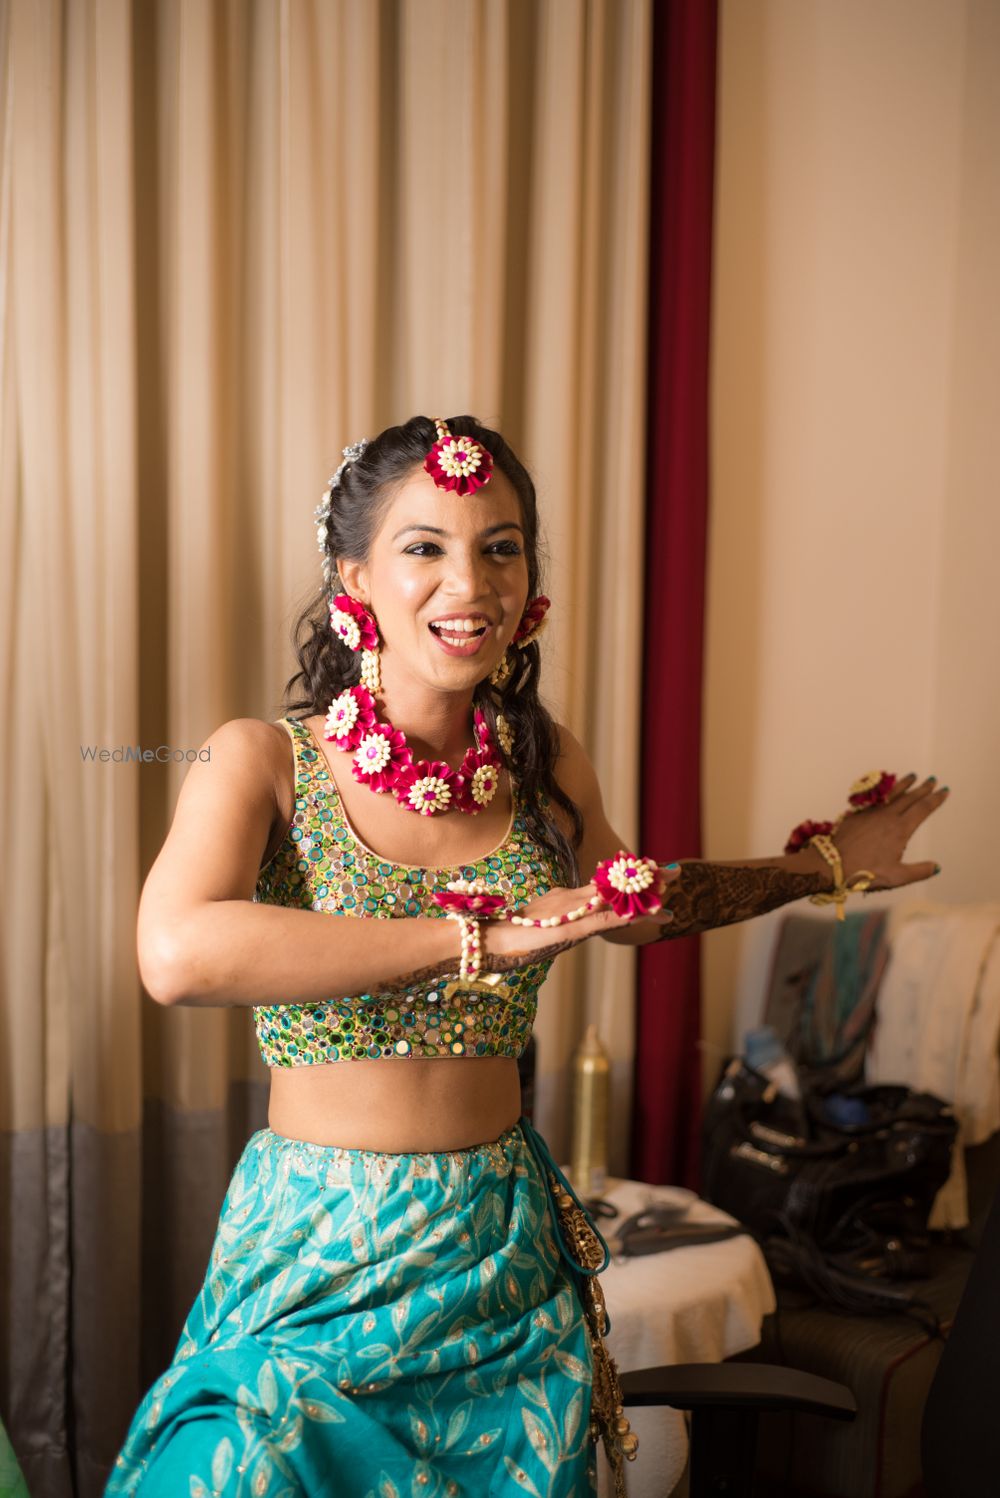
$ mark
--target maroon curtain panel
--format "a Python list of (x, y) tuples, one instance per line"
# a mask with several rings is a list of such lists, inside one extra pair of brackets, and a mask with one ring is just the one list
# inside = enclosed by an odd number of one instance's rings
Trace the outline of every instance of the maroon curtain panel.
[[(666, 862), (701, 856), (701, 756), (708, 477), (709, 354), (718, 0), (659, 0), (653, 6), (647, 502), (641, 806), (641, 851)], [(700, 1118), (700, 938), (688, 937), (640, 951), (630, 1171), (634, 1179), (698, 1186)]]

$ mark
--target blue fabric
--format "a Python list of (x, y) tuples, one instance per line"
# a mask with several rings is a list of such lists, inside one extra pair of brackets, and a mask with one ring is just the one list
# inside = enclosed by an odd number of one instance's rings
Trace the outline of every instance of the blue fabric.
[(478, 1498), (515, 1492), (562, 1498), (597, 1492), (595, 1448), (589, 1437), (592, 1365), (589, 1340), (571, 1263), (563, 1256), (540, 1159), (552, 1161), (541, 1138), (523, 1118), (493, 1143), (441, 1154), (383, 1154), (290, 1141), (266, 1129), (252, 1136), (235, 1170), (221, 1213), (206, 1280), (186, 1322), (171, 1365), (150, 1390), (137, 1410), (105, 1495), (252, 1498)]

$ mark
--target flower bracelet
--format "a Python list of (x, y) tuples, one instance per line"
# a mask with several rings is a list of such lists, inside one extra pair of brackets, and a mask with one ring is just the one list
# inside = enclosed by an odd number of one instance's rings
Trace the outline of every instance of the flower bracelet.
[(833, 903), (837, 908), (837, 920), (844, 921), (847, 894), (867, 892), (876, 877), (871, 871), (860, 870), (845, 881), (841, 856), (832, 837), (848, 815), (887, 802), (896, 783), (897, 775), (884, 771), (870, 771), (855, 782), (848, 794), (848, 810), (833, 822), (804, 821), (794, 828), (784, 849), (786, 854), (793, 854), (813, 845), (833, 871), (834, 889), (809, 896), (811, 903), (821, 905)]
[(550, 928), (574, 922), (603, 907), (610, 907), (616, 915), (636, 919), (661, 910), (663, 884), (660, 867), (654, 860), (635, 856), (622, 850), (611, 858), (597, 864), (592, 881), (597, 887), (594, 895), (580, 906), (559, 916), (533, 918), (517, 915), (506, 906), (503, 896), (492, 893), (484, 881), (459, 879), (451, 882), (444, 889), (432, 892), (432, 897), (450, 919), (456, 920), (461, 928), (460, 979), (467, 982), (477, 982), (481, 971), (482, 953), (479, 924), (482, 919), (506, 919), (512, 924), (535, 928)]

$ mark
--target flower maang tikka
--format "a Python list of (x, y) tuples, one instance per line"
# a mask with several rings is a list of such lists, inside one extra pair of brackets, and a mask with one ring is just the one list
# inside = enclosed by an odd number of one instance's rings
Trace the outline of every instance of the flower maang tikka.
[(439, 488), (463, 495), (472, 494), (489, 482), (493, 466), (492, 454), (472, 437), (452, 435), (446, 421), (435, 419), (437, 439), (424, 460), (424, 467)]

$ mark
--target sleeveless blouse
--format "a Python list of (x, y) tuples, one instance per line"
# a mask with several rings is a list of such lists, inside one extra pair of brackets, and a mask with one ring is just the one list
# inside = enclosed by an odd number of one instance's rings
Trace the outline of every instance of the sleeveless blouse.
[[(519, 907), (561, 882), (558, 867), (551, 855), (531, 838), (519, 810), (514, 787), (511, 823), (504, 841), (492, 852), (471, 863), (441, 869), (402, 865), (380, 857), (360, 840), (349, 823), (323, 751), (305, 722), (287, 717), (280, 720), (292, 738), (295, 780), (294, 817), (280, 848), (259, 873), (254, 898), (257, 902), (385, 921), (405, 916), (445, 916), (430, 894), (456, 878), (479, 878), (505, 896), (510, 906)], [(528, 1044), (537, 1007), (537, 993), (553, 959), (539, 961), (502, 975), (485, 974), (477, 984), (461, 983), (456, 954), (454, 974), (390, 992), (330, 998), (317, 1003), (254, 1006), (253, 1013), (261, 1053), (268, 1067), (285, 1067), (370, 1058), (520, 1056)]]

